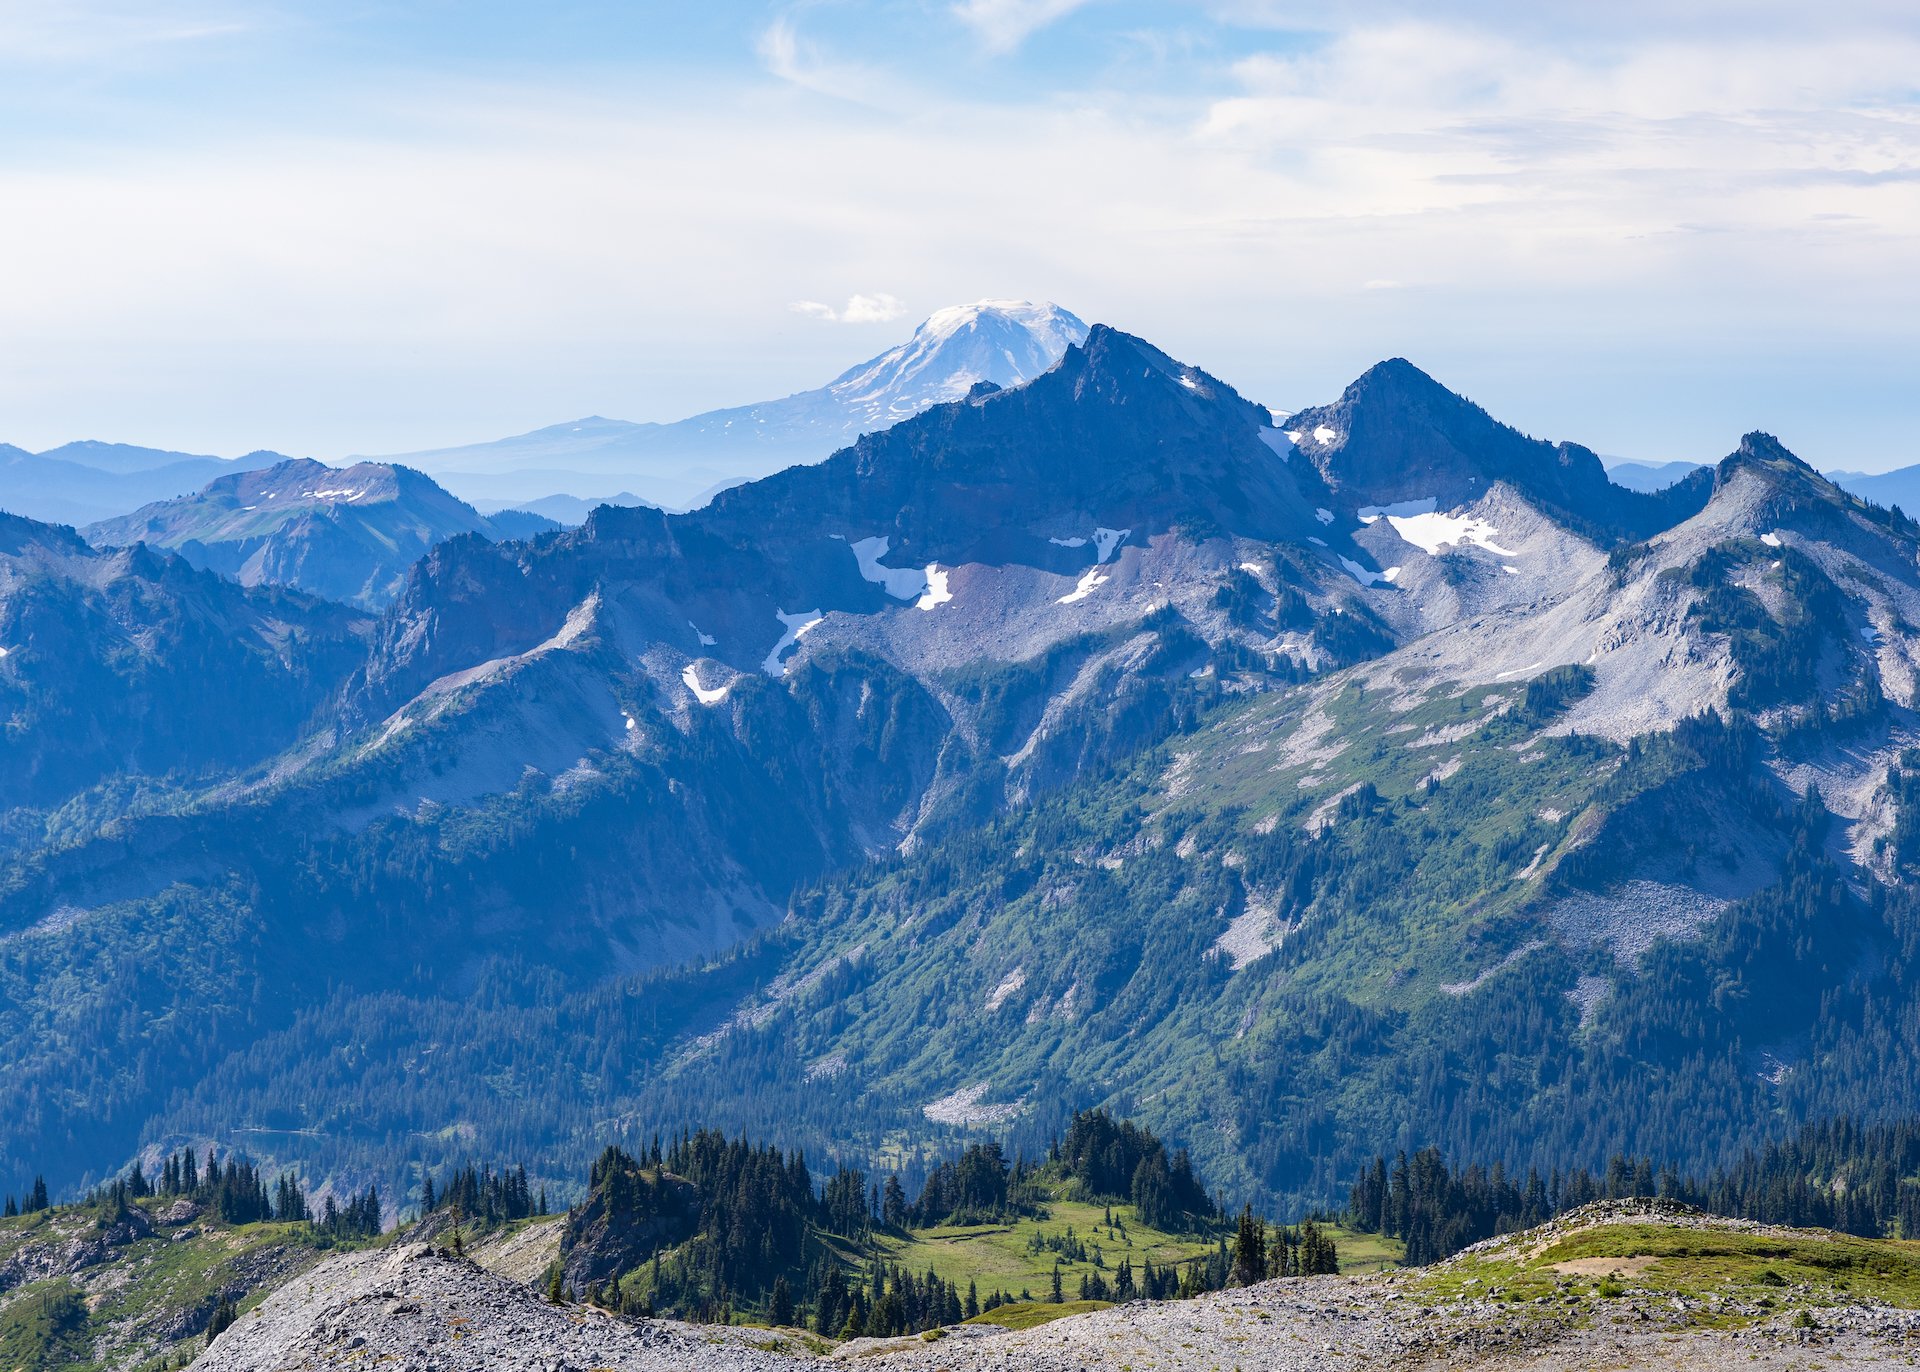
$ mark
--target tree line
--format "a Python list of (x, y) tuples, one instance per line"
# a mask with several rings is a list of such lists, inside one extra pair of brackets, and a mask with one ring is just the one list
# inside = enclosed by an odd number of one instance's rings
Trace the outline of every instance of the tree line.
[(1433, 1263), (1477, 1241), (1534, 1226), (1594, 1200), (1639, 1197), (1673, 1200), (1721, 1215), (1789, 1226), (1826, 1228), (1867, 1237), (1920, 1238), (1920, 1120), (1870, 1125), (1845, 1118), (1807, 1126), (1789, 1140), (1745, 1152), (1737, 1163), (1700, 1178), (1642, 1159), (1615, 1156), (1600, 1175), (1578, 1168), (1544, 1177), (1532, 1168), (1521, 1178), (1500, 1166), (1451, 1168), (1436, 1147), (1372, 1160), (1350, 1190), (1346, 1217), (1351, 1227), (1404, 1240), (1409, 1264)]
[(1334, 1245), (1319, 1226), (1272, 1227), (1243, 1215), (1259, 1232), (1230, 1246), (1219, 1206), (1202, 1186), (1185, 1151), (1170, 1149), (1150, 1131), (1100, 1109), (1076, 1112), (1040, 1162), (1009, 1158), (998, 1141), (974, 1142), (931, 1168), (913, 1196), (894, 1172), (880, 1179), (845, 1163), (817, 1181), (803, 1154), (706, 1129), (635, 1151), (608, 1146), (590, 1168), (587, 1198), (570, 1212), (562, 1259), (548, 1274), (553, 1299), (580, 1297), (614, 1310), (721, 1322), (749, 1309), (782, 1325), (802, 1322), (828, 1338), (911, 1333), (954, 1322), (1014, 1301), (1035, 1299), (1030, 1289), (986, 1292), (887, 1263), (877, 1245), (880, 1236), (946, 1224), (999, 1223), (1041, 1214), (1056, 1191), (1108, 1205), (1106, 1227), (1116, 1233), (1111, 1204), (1133, 1202), (1143, 1224), (1176, 1232), (1218, 1231), (1214, 1250), (1176, 1265), (1122, 1259), (1114, 1270), (1076, 1234), (1043, 1236), (1059, 1252), (1044, 1300), (1068, 1299), (1065, 1263), (1092, 1260), (1094, 1270), (1078, 1274), (1078, 1296), (1090, 1300), (1174, 1299), (1248, 1280), (1338, 1270)]
[[(344, 1206), (328, 1193), (316, 1207), (295, 1175), (287, 1170), (272, 1180), (248, 1158), (231, 1152), (222, 1160), (210, 1144), (202, 1161), (190, 1147), (164, 1157), (157, 1176), (149, 1179), (142, 1162), (136, 1161), (127, 1174), (92, 1190), (82, 1203), (122, 1210), (141, 1198), (178, 1196), (206, 1208), (226, 1224), (239, 1225), (261, 1222), (304, 1223), (337, 1239), (377, 1237), (383, 1230), (382, 1201), (376, 1184), (348, 1198)], [(27, 1208), (46, 1208), (45, 1183), (37, 1183)]]

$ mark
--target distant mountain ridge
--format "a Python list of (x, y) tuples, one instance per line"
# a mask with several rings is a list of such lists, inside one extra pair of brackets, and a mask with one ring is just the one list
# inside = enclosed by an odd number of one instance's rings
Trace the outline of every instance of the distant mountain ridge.
[(460, 495), (476, 501), (525, 501), (564, 491), (577, 494), (622, 484), (648, 502), (681, 508), (701, 502), (716, 489), (800, 463), (819, 461), (863, 434), (878, 431), (938, 403), (960, 399), (979, 381), (1010, 388), (1053, 367), (1069, 346), (1085, 339), (1088, 327), (1069, 311), (1050, 303), (985, 300), (936, 311), (907, 341), (845, 371), (824, 386), (779, 399), (709, 412), (672, 423), (634, 423), (594, 416), (487, 443), (394, 455), (381, 459), (427, 470)]
[(95, 546), (114, 547), (144, 543), (174, 551), (192, 565), (221, 573), (246, 586), (285, 585), (364, 609), (380, 609), (397, 595), (414, 565), (432, 546), (457, 535), (475, 533), (490, 540), (529, 536), (561, 527), (539, 515), (510, 511), (485, 518), (424, 475), (403, 467), (366, 462), (339, 470), (310, 459), (288, 459), (270, 467), (221, 476), (198, 493), (152, 504), (123, 517), (91, 524), (82, 532)]
[(1608, 477), (1615, 483), (1631, 490), (1650, 493), (1664, 489), (1678, 482), (1703, 464), (1684, 461), (1653, 463), (1614, 459), (1604, 459), (1607, 464)]
[(1832, 481), (1850, 491), (1883, 506), (1897, 506), (1908, 512), (1920, 512), (1920, 465), (1912, 465), (1881, 473), (1837, 472), (1828, 474)]
[[(1772, 1127), (1920, 1091), (1920, 1040), (1873, 1026), (1920, 1023), (1904, 978), (1920, 782), (1903, 760), (1920, 737), (1920, 526), (1846, 494), (1764, 434), (1656, 497), (1609, 484), (1591, 450), (1521, 435), (1400, 359), (1369, 370), (1331, 402), (1281, 418), (1144, 340), (1098, 325), (1032, 382), (991, 383), (688, 512), (598, 507), (581, 527), (510, 545), (454, 536), (428, 550), (388, 609), (314, 686), (303, 725), (189, 777), (103, 765), (82, 793), (49, 786), (4, 815), (13, 846), (0, 897), (0, 975), (19, 1012), (0, 1021), (0, 1171), (25, 1172), (39, 1138), (66, 1138), (65, 1176), (114, 1165), (141, 1144), (231, 1141), (304, 1174), (404, 1185), (420, 1162), (599, 1147), (610, 1131), (721, 1121), (852, 1158), (991, 1128), (1041, 1150), (1064, 1109), (1124, 1101), (1245, 1194), (1327, 1199), (1353, 1161), (1412, 1131), (1512, 1166), (1616, 1150), (1700, 1158)], [(138, 998), (113, 991), (119, 960), (139, 969)]]
[(190, 493), (225, 474), (259, 469), (287, 460), (283, 455), (262, 451), (231, 459), (87, 441), (67, 444), (38, 454), (0, 443), (0, 510), (40, 521), (76, 526), (119, 515), (146, 503)]

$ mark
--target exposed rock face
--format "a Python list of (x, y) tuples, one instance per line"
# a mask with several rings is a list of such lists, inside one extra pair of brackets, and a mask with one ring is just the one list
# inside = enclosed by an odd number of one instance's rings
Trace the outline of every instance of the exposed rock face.
[(1643, 536), (1698, 511), (1711, 489), (1711, 478), (1702, 470), (1655, 494), (1631, 491), (1611, 484), (1598, 455), (1576, 444), (1541, 442), (1497, 421), (1467, 399), (1446, 389), (1404, 359), (1392, 359), (1370, 368), (1332, 404), (1303, 410), (1287, 417), (1287, 428), (1302, 452), (1340, 494), (1366, 505), (1436, 498), (1443, 509), (1478, 498), (1496, 481), (1508, 482), (1546, 509), (1596, 531)]
[(756, 1372), (793, 1367), (793, 1358), (762, 1350), (783, 1341), (763, 1330), (726, 1330), (668, 1322), (621, 1320), (585, 1306), (550, 1306), (531, 1290), (428, 1245), (410, 1244), (390, 1250), (348, 1255), (323, 1264), (286, 1285), (221, 1335), (192, 1366), (200, 1372), (278, 1372), (375, 1367), (441, 1372), (470, 1369), (539, 1369), (543, 1372)]
[(603, 1163), (604, 1173), (585, 1201), (568, 1216), (562, 1248), (566, 1281), (575, 1292), (585, 1292), (590, 1285), (601, 1285), (641, 1264), (657, 1252), (681, 1242), (695, 1231), (699, 1218), (700, 1195), (689, 1180), (663, 1171)]

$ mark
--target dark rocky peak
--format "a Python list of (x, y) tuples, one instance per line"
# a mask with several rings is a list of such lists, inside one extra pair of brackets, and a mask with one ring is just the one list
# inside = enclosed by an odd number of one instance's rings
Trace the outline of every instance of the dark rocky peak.
[(1744, 465), (1768, 467), (1800, 477), (1826, 481), (1813, 467), (1788, 449), (1775, 436), (1759, 431), (1744, 434), (1737, 449), (1719, 464), (1724, 470)]
[(48, 523), (0, 511), (0, 557), (31, 559), (52, 556), (62, 557), (91, 556), (91, 549), (75, 530), (67, 526)]
[(870, 434), (816, 467), (796, 469), (720, 493), (709, 508), (675, 520), (676, 528), (701, 528), (720, 539), (763, 538), (800, 520), (815, 538), (850, 521), (864, 531), (892, 530), (898, 547), (914, 539), (923, 553), (958, 560), (985, 531), (1025, 527), (1051, 514), (1096, 512), (1108, 524), (1161, 529), (1180, 518), (1203, 514), (1217, 520), (1261, 502), (1246, 488), (1272, 484), (1274, 469), (1284, 467), (1258, 436), (1270, 426), (1265, 412), (1210, 375), (1176, 361), (1138, 338), (1098, 325), (1051, 370), (1025, 384), (937, 407), (881, 433)]
[(1453, 392), (1403, 358), (1378, 363), (1350, 385), (1334, 404), (1299, 411), (1286, 419), (1287, 434), (1338, 497), (1361, 506), (1434, 498), (1443, 508), (1477, 499), (1496, 481), (1511, 485), (1564, 524), (1602, 542), (1645, 535), (1672, 525), (1698, 509), (1707, 496), (1702, 483), (1685, 483), (1652, 496), (1612, 485), (1598, 455), (1581, 445), (1536, 440), (1497, 420), (1475, 403)]
[(1713, 491), (1723, 490), (1745, 474), (1761, 480), (1777, 499), (1811, 501), (1835, 505), (1865, 507), (1865, 503), (1835, 484), (1787, 448), (1772, 435), (1756, 431), (1744, 435), (1736, 449), (1714, 466), (1704, 469), (1710, 475)]
[(1531, 438), (1492, 418), (1485, 410), (1444, 387), (1406, 360), (1396, 358), (1375, 365), (1350, 385), (1333, 405), (1304, 410), (1288, 417), (1289, 435), (1337, 492), (1374, 504), (1439, 495), (1443, 499), (1471, 498), (1496, 479), (1560, 492), (1606, 485), (1605, 469), (1595, 454), (1571, 444), (1559, 447)]
[(1877, 505), (1837, 485), (1771, 435), (1756, 431), (1743, 436), (1737, 449), (1714, 466), (1695, 473), (1688, 481), (1706, 480), (1715, 500), (1733, 499), (1743, 480), (1758, 481), (1765, 495), (1756, 503), (1750, 494), (1744, 498), (1757, 531), (1761, 525), (1795, 527), (1813, 536), (1846, 541), (1842, 526), (1847, 520), (1862, 520), (1886, 533), (1910, 539), (1920, 536), (1920, 528), (1902, 512)]
[[(1085, 537), (1098, 527), (1126, 531), (1136, 541), (1174, 528), (1304, 540), (1322, 530), (1288, 460), (1276, 450), (1268, 414), (1219, 381), (1118, 330), (1097, 326), (1054, 369), (1025, 384), (938, 405), (827, 459), (721, 492), (707, 508), (674, 515), (655, 508), (597, 507), (580, 528), (532, 543), (489, 548), (469, 539), (445, 543), (420, 563), (386, 624), (354, 710), (358, 718), (379, 717), (440, 674), (479, 661), (525, 653), (549, 637), (592, 594), (629, 644), (656, 638), (696, 645), (689, 619), (707, 631), (726, 621), (754, 625), (752, 634), (725, 635), (720, 651), (740, 670), (757, 669), (779, 628), (774, 610), (872, 613), (899, 601), (880, 585), (874, 563), (890, 570), (971, 563), (1083, 570)], [(852, 551), (874, 539), (887, 540), (880, 553)], [(1081, 546), (1056, 541), (1077, 533)]]

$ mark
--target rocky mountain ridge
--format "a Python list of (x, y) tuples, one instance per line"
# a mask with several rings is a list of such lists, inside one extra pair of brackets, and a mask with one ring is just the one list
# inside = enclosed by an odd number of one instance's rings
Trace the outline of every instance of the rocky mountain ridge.
[(121, 547), (142, 543), (175, 552), (193, 566), (214, 571), (245, 586), (283, 585), (366, 610), (383, 609), (404, 585), (415, 562), (437, 543), (469, 532), (490, 540), (528, 537), (559, 528), (556, 522), (524, 512), (507, 511), (485, 518), (420, 472), (372, 462), (336, 469), (310, 459), (288, 459), (269, 467), (222, 476), (195, 494), (146, 505), (128, 515), (91, 524), (82, 533), (96, 547)]
[(37, 454), (0, 442), (0, 509), (18, 516), (55, 524), (79, 525), (121, 514), (143, 504), (186, 494), (231, 472), (254, 470), (287, 460), (282, 455), (262, 451), (231, 459), (93, 442), (78, 442)]
[(335, 687), (344, 667), (364, 652), (367, 621), (349, 610), (276, 589), (251, 591), (150, 548), (97, 551), (69, 529), (0, 514), (0, 706), (10, 743), (0, 755), (0, 782), (8, 808), (56, 805), (104, 780), (152, 786), (162, 778), (231, 774), (289, 746)]
[[(601, 508), (579, 529), (504, 545), (457, 537), (434, 547), (292, 736), (213, 775), (141, 781), (162, 799), (141, 810), (66, 793), (12, 820), (23, 841), (0, 901), (13, 949), (11, 1034), (49, 1019), (81, 1025), (0, 1085), (0, 1105), (70, 1134), (73, 1179), (156, 1140), (200, 1141), (240, 1119), (276, 1160), (388, 1181), (391, 1151), (461, 1120), (471, 1136), (580, 1148), (605, 1120), (753, 1123), (771, 1109), (816, 1148), (990, 1125), (1041, 1132), (1064, 1105), (1139, 1099), (1156, 1127), (1219, 1152), (1220, 1173), (1251, 1194), (1323, 1199), (1349, 1157), (1421, 1119), (1513, 1118), (1508, 1160), (1612, 1142), (1663, 1153), (1684, 1099), (1736, 1118), (1807, 1118), (1898, 1063), (1850, 1039), (1869, 1007), (1818, 1017), (1819, 995), (1892, 998), (1900, 930), (1809, 855), (1886, 875), (1900, 868), (1900, 755), (1911, 735), (1914, 530), (1838, 490), (1764, 437), (1662, 497), (1611, 493), (1591, 452), (1521, 437), (1402, 363), (1375, 368), (1337, 403), (1282, 420), (1141, 340), (1098, 326), (1045, 375), (1011, 389), (982, 384), (827, 459), (727, 492), (697, 512)], [(143, 1018), (102, 1017), (110, 948), (143, 948)], [(1755, 990), (1709, 1002), (1647, 989), (1720, 977)], [(1653, 1063), (1672, 1088), (1615, 1101), (1633, 1067)], [(1815, 890), (1839, 912), (1789, 956)], [(1528, 981), (1525, 1032), (1496, 1022), (1515, 979)], [(1814, 1050), (1852, 1056), (1846, 1072), (1793, 1073)], [(215, 980), (194, 952), (208, 938), (229, 958)], [(119, 1071), (152, 1039), (160, 1069)], [(1750, 1006), (1780, 996), (1772, 1040)], [(1807, 780), (1833, 810), (1802, 812)], [(48, 965), (75, 994), (50, 1001)]]

